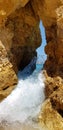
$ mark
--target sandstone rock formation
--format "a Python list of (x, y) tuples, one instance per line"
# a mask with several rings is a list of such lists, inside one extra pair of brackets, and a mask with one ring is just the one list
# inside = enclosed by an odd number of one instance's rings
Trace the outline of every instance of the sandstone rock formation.
[[(43, 24), (44, 24), (46, 30), (46, 34), (47, 44), (45, 48), (45, 51), (47, 55), (47, 59), (45, 63), (44, 67), (47, 71), (48, 75), (49, 75), (46, 82), (46, 86), (45, 90), (46, 92), (46, 96), (48, 97), (51, 104), (51, 111), (53, 112), (50, 112), (50, 103), (49, 106), (49, 113), (48, 110), (48, 102), (44, 107), (44, 113), (42, 110), (42, 112), (41, 119), (42, 117), (41, 125), (44, 126), (44, 129), (49, 130), (49, 129), (52, 130), (56, 130), (56, 129), (58, 130), (63, 129), (63, 119), (61, 116), (61, 120), (60, 118), (56, 118), (58, 117), (58, 113), (59, 113), (63, 116), (63, 85), (63, 79), (60, 78), (61, 77), (56, 77), (57, 76), (61, 76), (63, 78), (63, 21), (62, 23), (63, 19), (63, 2), (62, 0), (58, 0), (54, 1), (55, 0), (50, 1), (46, 0), (45, 1), (41, 1), (39, 2), (38, 0), (35, 2), (34, 0), (34, 4), (32, 1), (33, 6), (35, 10), (35, 11), (39, 17), (43, 20)], [(56, 112), (56, 117), (55, 115), (53, 111), (53, 110), (55, 111), (54, 109), (58, 110)], [(49, 77), (49, 76), (53, 76), (53, 78)], [(60, 125), (59, 123), (60, 121)], [(55, 79), (54, 77), (55, 76)]]
[[(36, 54), (36, 49), (39, 45), (40, 47), (41, 39), (39, 27), (39, 23), (41, 19), (42, 20), (46, 30), (46, 34), (47, 44), (45, 48), (45, 51), (47, 55), (47, 59), (45, 63), (44, 67), (47, 71), (48, 75), (49, 75), (47, 80), (46, 83), (46, 87), (45, 92), (46, 90), (46, 95), (49, 99), (49, 101), (46, 101), (43, 111), (41, 114), (41, 124), (42, 122), (46, 130), (62, 130), (63, 128), (63, 119), (59, 114), (60, 112), (62, 116), (63, 108), (63, 81), (60, 77), (56, 77), (56, 76), (60, 76), (63, 77), (63, 0), (0, 0), (0, 47), (1, 54), (0, 59), (0, 99), (2, 99), (8, 95), (14, 87), (14, 86), (17, 82), (17, 78), (15, 72), (17, 73), (18, 69), (23, 69), (31, 60)], [(50, 76), (54, 77), (55, 75), (55, 78), (53, 78), (49, 77)], [(5, 7), (4, 5), (5, 2)], [(9, 80), (10, 77), (10, 82)], [(53, 109), (55, 108), (56, 110)]]
[[(19, 69), (23, 69), (26, 65), (28, 65), (35, 55), (36, 56), (37, 56), (36, 49), (39, 45), (40, 47), (41, 39), (39, 27), (39, 19), (38, 17), (34, 12), (30, 2), (28, 1), (30, 0), (9, 0), (11, 1), (7, 0), (3, 0), (1, 1), (0, 2), (0, 39), (2, 43), (5, 47), (6, 53), (7, 53), (6, 55), (13, 69), (13, 73), (17, 73)], [(11, 80), (9, 81), (8, 81), (9, 79), (6, 79), (7, 80), (5, 81), (10, 83), (10, 85), (6, 85), (4, 83), (4, 89), (5, 87), (6, 86), (13, 86), (13, 83), (11, 82), (12, 78), (14, 77), (9, 77), (10, 76), (9, 74), (8, 77)], [(7, 70), (5, 69), (6, 72), (9, 71), (7, 67)], [(5, 56), (5, 60), (6, 62), (6, 58)], [(6, 93), (5, 96), (3, 97), (6, 97)], [(11, 91), (12, 90), (8, 91), (11, 92)], [(28, 4), (26, 3), (29, 2)], [(5, 7), (4, 5), (5, 2)], [(1, 85), (2, 87), (2, 84)]]
[(46, 79), (45, 84), (45, 93), (47, 98), (55, 91), (62, 88), (63, 86), (63, 79), (59, 77), (56, 77), (52, 78), (48, 76)]
[(52, 107), (58, 111), (58, 113), (59, 111), (62, 116), (63, 116), (62, 112), (63, 114), (62, 110), (63, 112), (63, 79), (62, 79), (59, 77), (53, 77), (55, 78), (48, 77), (45, 82), (45, 93), (47, 98), (50, 98), (51, 104), (52, 102)]
[[(11, 1), (7, 0), (1, 0), (0, 3), (0, 26), (2, 26), (2, 23), (3, 25), (9, 15), (15, 10), (16, 10), (16, 8), (20, 7), (24, 7), (27, 3), (29, 0), (9, 0)], [(5, 7), (4, 5), (5, 3)]]
[(43, 70), (43, 74), (44, 74), (46, 78), (45, 81), (45, 93), (46, 99), (42, 106), (41, 112), (40, 113), (39, 117), (38, 121), (39, 119), (39, 124), (41, 125), (42, 129), (47, 130), (62, 130), (63, 128), (63, 80), (62, 78), (58, 76), (54, 77), (49, 77), (46, 71), (47, 70)]
[[(45, 66), (44, 66), (50, 76), (59, 75), (63, 77), (63, 48), (62, 50), (63, 46), (63, 1), (61, 0), (40, 0), (40, 1), (38, 0), (34, 1), (36, 0), (32, 0), (31, 3), (34, 10), (35, 14), (37, 14), (43, 22), (44, 26), (45, 26), (46, 34), (47, 44), (45, 50), (45, 51), (47, 55), (47, 59), (45, 63)], [(53, 66), (52, 64), (53, 62)]]
[[(41, 41), (41, 39), (39, 27), (39, 19), (34, 15), (33, 10), (30, 4), (28, 4), (24, 7), (26, 8), (22, 8), (18, 9), (8, 17), (8, 19), (6, 23), (6, 27), (12, 29), (12, 30), (14, 34), (12, 41), (12, 45), (11, 46), (10, 51), (13, 55), (13, 57), (16, 63), (17, 63), (17, 67), (22, 69), (23, 68), (27, 65), (36, 54), (36, 48), (40, 45)], [(12, 63), (12, 60), (11, 61)]]
[(58, 89), (58, 90), (53, 92), (50, 96), (50, 100), (54, 109), (56, 109), (63, 117), (63, 85), (62, 88)]
[(62, 130), (63, 128), (63, 119), (59, 113), (55, 110), (53, 109), (49, 99), (45, 101), (42, 106), (42, 109), (38, 118), (38, 122), (40, 126), (41, 126), (43, 130)]
[[(4, 0), (2, 0), (0, 3), (0, 24), (1, 22), (0, 26), (2, 26), (6, 24), (8, 28), (9, 27), (15, 29), (13, 32), (14, 32), (13, 42), (12, 49), (13, 50), (12, 52), (13, 54), (15, 50), (16, 56), (17, 54), (16, 49), (14, 49), (17, 43), (21, 42), (24, 43), (23, 46), (26, 42), (27, 44), (31, 41), (34, 41), (32, 42), (36, 43), (38, 39), (38, 37), (36, 41), (36, 36), (33, 38), (31, 38), (31, 36), (33, 37), (36, 33), (39, 25), (39, 19), (41, 19), (42, 20), (44, 25), (46, 29), (46, 33), (47, 43), (48, 43), (45, 49), (45, 51), (48, 57), (46, 62), (45, 63), (45, 69), (47, 70), (48, 74), (52, 76), (56, 75), (60, 75), (63, 76), (63, 58), (63, 40), (62, 36), (63, 32), (62, 29), (63, 25), (62, 21), (63, 17), (62, 12), (63, 14), (63, 2), (62, 0), (58, 0), (54, 1), (55, 0), (50, 1), (46, 0), (44, 1), (40, 0), (24, 0), (26, 1), (20, 0), (11, 1), (7, 0), (5, 2), (5, 6), (3, 6), (4, 4)], [(39, 39), (40, 39), (40, 35), (38, 30), (37, 36), (38, 35)], [(22, 37), (23, 33), (24, 34), (28, 34), (23, 38)], [(17, 30), (19, 33), (16, 35)], [(22, 47), (20, 51), (23, 51)], [(52, 67), (52, 63), (53, 61), (53, 66), (55, 67)], [(16, 59), (15, 56), (13, 60)], [(24, 31), (27, 30), (28, 30), (28, 32)], [(34, 31), (32, 31), (33, 29), (34, 27)], [(16, 48), (20, 48), (20, 46)], [(19, 26), (16, 25), (19, 24)], [(30, 34), (28, 33), (29, 31), (30, 33)], [(31, 40), (34, 39), (35, 39), (35, 40)], [(17, 63), (20, 64), (22, 63)], [(19, 16), (18, 14), (19, 12)], [(16, 36), (16, 40), (15, 38)], [(18, 62), (20, 62), (19, 60)], [(20, 28), (22, 29), (19, 29)], [(23, 40), (24, 39), (26, 40)], [(27, 48), (27, 45), (26, 46)]]
[(10, 94), (10, 93), (17, 83), (17, 77), (13, 69), (13, 67), (11, 63), (10, 63), (8, 59), (6, 50), (4, 46), (0, 40), (0, 101), (4, 98), (9, 94)]
[[(32, 8), (30, 3), (26, 5), (25, 8), (21, 8), (21, 7), (12, 12), (11, 15), (8, 16), (6, 21), (4, 27), (1, 27), (1, 32), (0, 37), (7, 50), (8, 56), (10, 60), (14, 66), (16, 69), (16, 67), (18, 68), (20, 67), (21, 69), (25, 67), (31, 60), (36, 54), (36, 48), (40, 45), (41, 41), (41, 39), (39, 27), (39, 21), (38, 17), (34, 15), (33, 10), (33, 8)], [(26, 58), (25, 56), (26, 54)], [(9, 3), (10, 5), (10, 2)]]
[(63, 15), (62, 17), (63, 12), (62, 7), (63, 9), (63, 2), (61, 0), (58, 0), (54, 1), (48, 2), (50, 3), (46, 5), (48, 6), (46, 7), (48, 11), (48, 13), (46, 10), (45, 14), (47, 19), (46, 21), (49, 23), (45, 23), (45, 21), (44, 21), (46, 29), (46, 31), (47, 43), (48, 43), (45, 49), (45, 51), (48, 57), (47, 56), (47, 61), (45, 63), (45, 68), (50, 76), (59, 75), (63, 77), (63, 57), (62, 59), (63, 55), (63, 48), (62, 50), (63, 46), (63, 37), (62, 39), (63, 31), (62, 33), (63, 28), (62, 21), (63, 17), (62, 19)]
[[(55, 0), (49, 1), (51, 0), (47, 1), (49, 0), (40, 0), (40, 1), (38, 0), (34, 1), (36, 0), (31, 0), (33, 1), (30, 1), (33, 8), (35, 14), (43, 21), (43, 25), (45, 26), (46, 34), (47, 44), (45, 50), (45, 51), (47, 55), (47, 59), (44, 66), (47, 71), (47, 72), (50, 76), (59, 75), (63, 77), (63, 48), (62, 50), (63, 46), (63, 21), (62, 23), (63, 19), (63, 1), (61, 0), (57, 0), (53, 1)], [(53, 67), (52, 65), (53, 62)]]

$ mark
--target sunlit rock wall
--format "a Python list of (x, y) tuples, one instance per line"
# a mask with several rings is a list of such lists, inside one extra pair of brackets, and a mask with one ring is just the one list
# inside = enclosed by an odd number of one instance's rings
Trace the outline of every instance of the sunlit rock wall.
[(45, 68), (50, 76), (59, 75), (63, 76), (63, 48), (62, 50), (63, 46), (63, 1), (61, 0), (51, 0), (53, 1), (47, 0), (42, 0), (44, 1), (40, 0), (40, 1), (38, 0), (34, 1), (36, 0), (32, 0), (31, 2), (35, 13), (38, 15), (43, 22), (44, 27), (45, 25), (46, 33), (47, 44), (45, 50), (45, 51), (47, 55), (47, 60), (45, 64)]

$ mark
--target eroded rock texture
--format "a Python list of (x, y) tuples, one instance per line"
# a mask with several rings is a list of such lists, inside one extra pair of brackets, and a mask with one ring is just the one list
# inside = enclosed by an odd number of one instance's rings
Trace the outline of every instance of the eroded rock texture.
[[(20, 7), (24, 7), (26, 5), (29, 0), (0, 0), (0, 26), (2, 26), (2, 23), (3, 25), (9, 15), (14, 11), (16, 10), (16, 8)], [(5, 3), (5, 7), (4, 5)]]
[[(33, 42), (34, 43), (33, 45), (34, 47), (34, 44), (39, 43), (40, 39), (40, 35), (38, 30), (39, 23), (39, 19), (41, 19), (42, 20), (44, 25), (46, 29), (47, 47), (46, 45), (45, 51), (48, 57), (46, 62), (45, 65), (45, 69), (47, 70), (48, 74), (52, 76), (57, 75), (61, 75), (62, 77), (63, 73), (62, 74), (63, 70), (63, 42), (62, 38), (63, 30), (62, 32), (63, 24), (63, 6), (63, 2), (62, 0), (58, 0), (54, 1), (55, 0), (50, 1), (46, 0), (44, 1), (40, 0), (24, 0), (26, 1), (20, 0), (11, 1), (7, 0), (5, 2), (5, 6), (3, 6), (4, 4), (4, 0), (0, 1), (0, 26), (6, 25), (7, 28), (11, 28), (11, 30), (14, 34), (12, 46), (12, 52), (13, 54), (15, 50), (15, 54), (17, 57), (16, 47), (17, 46), (19, 46), (17, 50), (19, 49), (19, 51), (23, 51), (23, 47), (22, 48), (18, 45), (16, 45), (21, 43), (22, 47), (24, 44), (26, 46), (25, 49), (29, 43)], [(19, 64), (20, 64), (21, 67), (21, 63), (16, 63)], [(14, 56), (15, 60), (17, 59)], [(53, 62), (53, 66), (52, 68), (52, 64)], [(19, 62), (22, 60), (18, 61)], [(18, 25), (19, 23), (19, 27)], [(36, 47), (38, 47), (37, 45)], [(27, 50), (29, 50), (28, 48)], [(28, 47), (29, 49), (29, 46)], [(34, 53), (34, 50), (33, 51)], [(19, 54), (18, 55), (19, 57)], [(21, 57), (21, 54), (20, 55)]]
[[(36, 48), (40, 45), (41, 41), (41, 39), (39, 27), (39, 20), (37, 16), (35, 16), (32, 8), (30, 3), (26, 5), (25, 8), (22, 8), (18, 9), (8, 17), (8, 19), (6, 23), (6, 27), (11, 29), (14, 34), (12, 41), (12, 44), (10, 50), (13, 55), (13, 57), (17, 65), (17, 67), (22, 69), (23, 68), (29, 63), (34, 56), (36, 56)], [(12, 60), (11, 61), (12, 63)]]
[[(36, 52), (36, 48), (41, 45), (41, 39), (39, 27), (39, 21), (40, 21), (38, 16), (34, 13), (31, 3), (31, 2), (28, 1), (30, 0), (9, 0), (11, 1), (7, 0), (1, 0), (0, 3), (0, 40), (4, 46), (6, 50), (6, 55), (13, 68), (13, 73), (17, 73), (19, 69), (23, 69), (24, 67), (30, 63), (30, 61), (35, 57), (33, 56), (37, 56)], [(13, 77), (12, 76), (11, 78), (9, 74), (7, 79), (4, 78), (4, 83), (5, 82), (11, 82), (11, 84), (7, 85), (4, 84), (4, 89), (6, 85), (7, 86), (13, 86), (13, 83), (11, 81)], [(10, 70), (6, 70), (6, 67), (4, 71), (8, 71)], [(6, 73), (4, 73), (4, 77), (6, 76)], [(8, 81), (9, 79), (10, 78), (10, 81)], [(0, 86), (1, 84), (0, 88), (2, 85), (1, 83)], [(5, 96), (3, 97), (6, 97), (6, 93)], [(5, 7), (4, 5), (5, 2)], [(5, 60), (6, 62), (6, 57)], [(3, 78), (2, 76), (1, 79)], [(15, 75), (16, 77), (16, 74)]]
[(62, 39), (63, 35), (63, 1), (61, 0), (54, 0), (56, 1), (52, 0), (53, 1), (47, 0), (40, 0), (40, 1), (38, 0), (34, 1), (36, 0), (32, 0), (31, 3), (31, 4), (36, 15), (42, 20), (46, 30), (46, 34), (47, 44), (45, 50), (45, 51), (47, 55), (47, 59), (44, 66), (50, 76), (59, 75), (63, 77), (63, 37)]
[(32, 0), (31, 2), (35, 13), (39, 16), (41, 20), (42, 20), (46, 30), (46, 34), (47, 44), (45, 50), (45, 51), (47, 55), (47, 60), (44, 67), (45, 67), (45, 68), (50, 76), (59, 75), (63, 76), (63, 1), (61, 0), (51, 0), (53, 1), (47, 0), (42, 0), (44, 1), (40, 0), (40, 1), (38, 0), (34, 1), (36, 0)]
[(47, 77), (46, 81), (45, 82), (45, 92), (46, 98), (50, 98), (51, 103), (53, 108), (57, 110), (57, 111), (61, 113), (62, 117), (63, 116), (62, 112), (63, 114), (63, 79), (59, 77), (53, 77), (55, 78)]
[[(18, 69), (23, 69), (31, 60), (35, 55), (36, 57), (36, 49), (39, 45), (40, 47), (41, 39), (39, 25), (40, 19), (42, 20), (46, 30), (46, 34), (47, 44), (45, 48), (45, 51), (47, 55), (47, 59), (45, 63), (44, 67), (47, 71), (48, 75), (47, 74), (48, 78), (46, 82), (46, 84), (47, 88), (45, 89), (46, 93), (46, 95), (49, 99), (49, 101), (46, 101), (45, 106), (43, 110), (43, 115), (41, 112), (41, 118), (44, 118), (43, 119), (43, 123), (46, 127), (45, 128), (49, 130), (62, 130), (63, 128), (63, 119), (59, 114), (60, 112), (62, 116), (63, 110), (63, 79), (60, 78), (55, 76), (59, 76), (63, 77), (63, 0), (0, 0), (0, 49), (1, 53), (0, 60), (0, 99), (2, 99), (8, 95), (14, 87), (14, 86), (17, 82), (17, 78), (15, 72), (17, 73), (18, 71)], [(48, 77), (51, 76), (55, 78)], [(42, 124), (42, 119), (40, 120)], [(5, 7), (4, 5), (5, 3)], [(10, 81), (9, 79), (10, 77)]]
[(46, 100), (43, 104), (41, 112), (39, 118), (39, 123), (40, 123), (43, 128), (44, 126), (44, 129), (49, 130), (47, 129), (53, 130), (57, 130), (55, 129), (59, 130), (63, 129), (63, 79), (60, 77), (59, 76), (53, 77), (48, 76), (47, 72), (44, 70), (43, 72), (46, 78), (45, 83), (45, 89), (44, 93), (45, 91)]
[(16, 85), (18, 80), (17, 81), (17, 77), (13, 69), (13, 67), (11, 63), (10, 63), (8, 59), (6, 50), (4, 46), (0, 40), (0, 101), (4, 98), (9, 94), (11, 94), (9, 93), (13, 90), (11, 89), (14, 89), (15, 85)]
[(23, 69), (31, 60), (36, 54), (36, 48), (40, 45), (41, 41), (40, 33), (39, 28), (39, 23), (40, 19), (42, 20), (44, 25), (46, 29), (47, 47), (46, 45), (45, 51), (47, 55), (47, 59), (44, 66), (50, 76), (58, 75), (63, 76), (63, 36), (62, 38), (63, 30), (63, 14), (62, 16), (63, 10), (63, 2), (62, 0), (58, 0), (54, 1), (55, 0), (50, 1), (46, 0), (44, 1), (40, 0), (24, 0), (26, 1), (20, 0), (15, 0), (13, 1), (5, 0), (5, 7), (4, 4), (4, 0), (1, 0), (0, 3), (0, 38), (2, 42), (5, 46), (7, 51), (8, 57), (10, 61), (13, 65), (15, 71), (17, 72), (18, 68), (19, 68)]
[(62, 35), (63, 37), (63, 30), (62, 32), (63, 28), (62, 18), (63, 20), (62, 16), (63, 17), (62, 15), (63, 13), (62, 7), (63, 9), (63, 2), (61, 0), (57, 0), (55, 1), (47, 2), (47, 6), (46, 7), (48, 11), (48, 12), (45, 10), (46, 11), (45, 14), (45, 15), (47, 19), (45, 24), (45, 20), (44, 22), (46, 29), (47, 47), (46, 45), (45, 51), (48, 57), (47, 56), (47, 60), (45, 64), (45, 68), (50, 76), (59, 75), (63, 77), (63, 40)]
[(62, 130), (63, 128), (63, 119), (59, 113), (55, 110), (53, 109), (49, 99), (45, 101), (42, 106), (42, 109), (38, 118), (39, 125), (41, 126), (43, 130)]

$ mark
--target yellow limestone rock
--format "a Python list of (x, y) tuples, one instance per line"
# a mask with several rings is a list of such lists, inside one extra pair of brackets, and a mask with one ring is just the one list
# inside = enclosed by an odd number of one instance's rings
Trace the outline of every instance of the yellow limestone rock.
[(6, 96), (10, 94), (10, 93), (14, 88), (17, 83), (18, 79), (17, 81), (17, 77), (13, 69), (13, 67), (11, 63), (10, 62), (7, 57), (7, 53), (4, 46), (0, 40), (0, 100), (1, 100), (6, 97)]
[(63, 130), (63, 119), (57, 111), (53, 109), (49, 99), (45, 101), (42, 106), (42, 110), (41, 111), (38, 119), (39, 123), (39, 124), (42, 128), (44, 130)]
[(9, 16), (16, 8), (20, 7), (24, 7), (27, 3), (29, 0), (0, 0), (0, 25), (4, 24), (4, 22), (7, 18), (7, 16)]

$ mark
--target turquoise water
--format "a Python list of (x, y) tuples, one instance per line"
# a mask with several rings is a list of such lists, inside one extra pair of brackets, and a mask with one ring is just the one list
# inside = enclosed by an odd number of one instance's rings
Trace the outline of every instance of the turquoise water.
[(43, 64), (36, 64), (36, 69), (37, 71), (41, 71), (43, 68)]
[[(19, 79), (26, 79), (28, 77), (33, 74), (36, 76), (43, 69), (43, 64), (38, 64), (38, 63), (36, 63), (36, 57), (33, 58), (32, 61), (30, 62), (30, 64), (27, 65), (23, 70), (23, 71), (19, 71), (18, 76)], [(35, 64), (36, 64), (36, 68), (35, 68)], [(35, 68), (35, 71), (34, 68)], [(33, 71), (34, 70), (34, 71)]]

